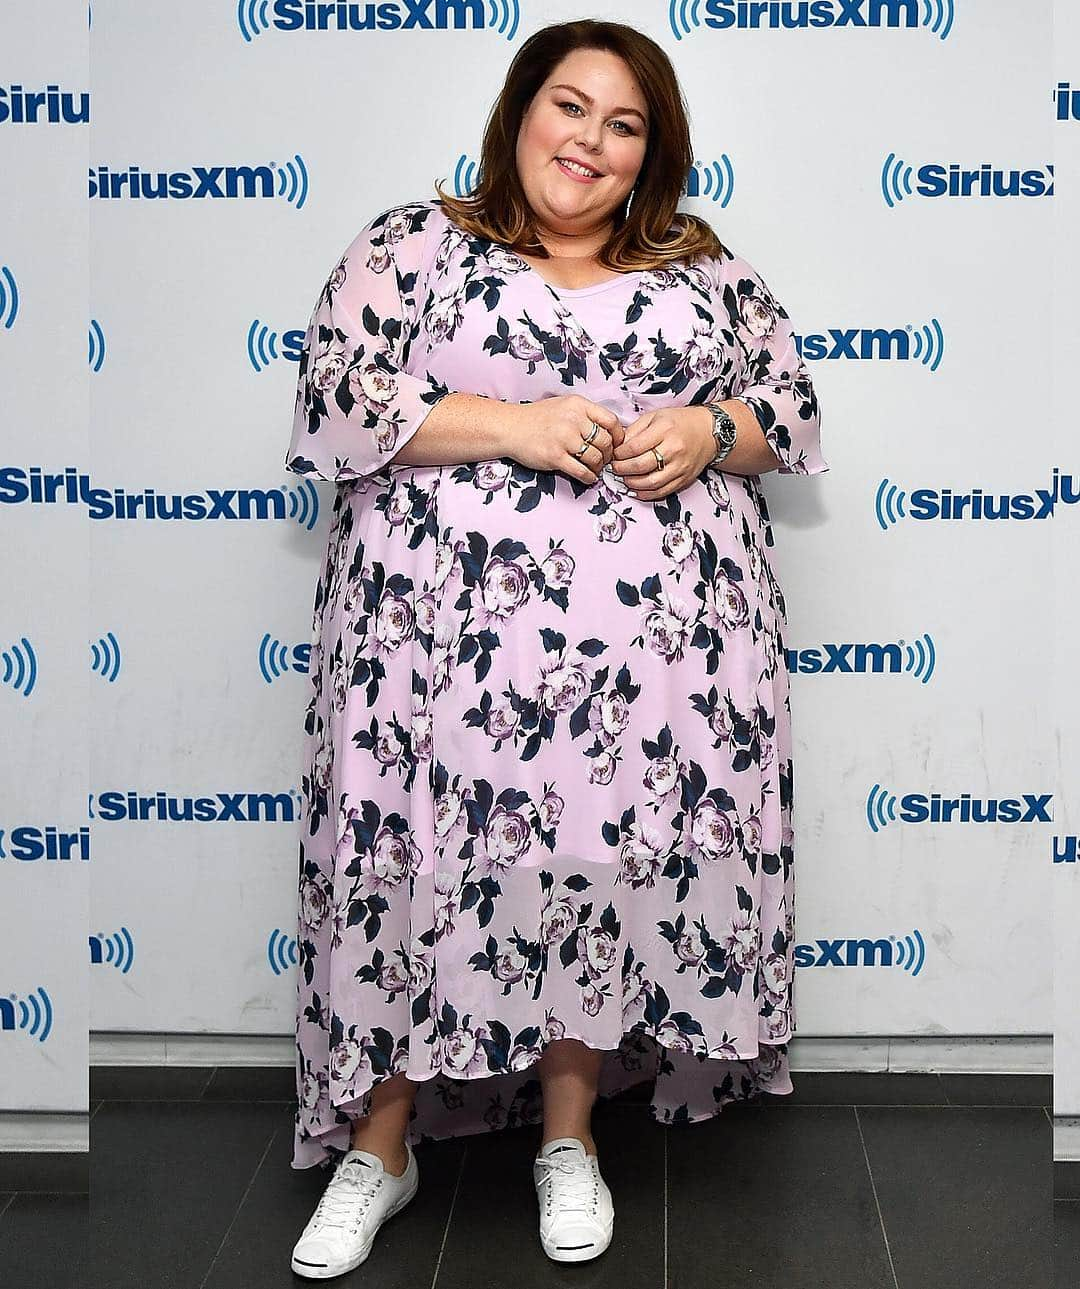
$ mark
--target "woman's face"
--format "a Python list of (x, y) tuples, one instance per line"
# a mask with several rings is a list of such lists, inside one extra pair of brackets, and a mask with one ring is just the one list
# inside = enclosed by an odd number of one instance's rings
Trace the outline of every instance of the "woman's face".
[[(648, 134), (648, 107), (637, 82), (624, 61), (607, 51), (581, 49), (570, 53), (554, 70), (535, 95), (523, 117), (516, 147), (516, 164), (525, 194), (539, 225), (557, 234), (584, 233), (608, 223), (630, 194), (643, 161)], [(560, 159), (584, 163), (594, 174), (587, 178), (564, 167)]]

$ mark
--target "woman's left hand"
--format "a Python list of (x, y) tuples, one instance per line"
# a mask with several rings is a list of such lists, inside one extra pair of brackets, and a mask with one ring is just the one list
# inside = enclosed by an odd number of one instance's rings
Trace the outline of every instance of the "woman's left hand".
[[(623, 441), (614, 449), (611, 469), (640, 500), (656, 501), (678, 491), (699, 477), (716, 453), (712, 413), (703, 404), (685, 407), (673, 407), (647, 412), (626, 427)], [(653, 447), (658, 447), (664, 461), (664, 469), (658, 469)]]

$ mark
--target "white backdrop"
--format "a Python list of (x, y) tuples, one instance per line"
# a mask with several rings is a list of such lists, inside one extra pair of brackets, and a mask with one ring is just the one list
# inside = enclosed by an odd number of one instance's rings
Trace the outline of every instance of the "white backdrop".
[[(799, 1029), (792, 1065), (819, 1039), (867, 1040), (868, 1059), (897, 1069), (903, 1040), (924, 1040), (926, 1064), (964, 1038), (1001, 1039), (987, 1068), (1036, 1068), (1058, 1026), (1057, 1115), (1080, 1126), (1080, 1028), (1075, 1009), (1077, 863), (1052, 863), (1075, 845), (1076, 711), (1067, 628), (1078, 620), (1066, 562), (1076, 555), (1080, 474), (1071, 373), (1077, 360), (1077, 159), (1080, 23), (1051, 1), (941, 0), (858, 6), (860, 24), (842, 20), (843, 3), (817, 5), (833, 22), (792, 28), (769, 22), (808, 7), (775, 3), (750, 27), (745, 4), (632, 2), (614, 9), (508, 0), (421, 7), (429, 26), (405, 27), (408, 4), (382, 4), (391, 29), (348, 30), (342, 17), (374, 6), (337, 6), (323, 31), (303, 27), (312, 5), (202, 0), (166, 4), (9, 0), (0, 19), (0, 149), (7, 194), (0, 223), (0, 363), (4, 388), (0, 502), (7, 583), (0, 623), (4, 777), (0, 814), (0, 1110), (76, 1117), (87, 1108), (88, 1029), (145, 1060), (178, 1050), (150, 1037), (274, 1036), (281, 1060), (291, 1060), (300, 752), (311, 607), (332, 492), (285, 473), (300, 341), (318, 290), (356, 231), (383, 208), (468, 182), (486, 118), (516, 47), (540, 25), (577, 16), (609, 17), (644, 30), (671, 53), (691, 112), (696, 168), (685, 203), (762, 272), (792, 316), (822, 404), (823, 477), (765, 476), (789, 614), (794, 729)], [(1055, 484), (1060, 499), (1045, 518), (938, 518), (950, 495), (1033, 496)], [(919, 815), (938, 798), (1035, 805), (1028, 819), (984, 823)], [(999, 185), (967, 194), (935, 184), (964, 169)], [(71, 493), (36, 502), (41, 476), (69, 471)], [(7, 1114), (0, 1135), (17, 1142), (32, 1120)], [(27, 95), (55, 87), (37, 113)]]

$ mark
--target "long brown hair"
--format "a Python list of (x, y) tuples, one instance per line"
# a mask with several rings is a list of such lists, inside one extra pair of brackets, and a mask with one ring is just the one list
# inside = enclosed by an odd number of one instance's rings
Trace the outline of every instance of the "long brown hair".
[(596, 257), (603, 266), (620, 271), (657, 268), (675, 260), (689, 260), (700, 255), (720, 255), (721, 243), (706, 220), (676, 210), (691, 169), (693, 158), (687, 114), (674, 69), (665, 51), (654, 41), (627, 25), (606, 21), (583, 19), (548, 26), (531, 35), (516, 53), (485, 128), (476, 187), (464, 198), (446, 195), (437, 181), (435, 187), (447, 216), (466, 231), (504, 245), (514, 251), (546, 258), (516, 167), (516, 143), (524, 111), (561, 59), (577, 49), (605, 50), (620, 57), (634, 75), (649, 106), (649, 127), (645, 152), (627, 215), (625, 206), (615, 213), (613, 233)]

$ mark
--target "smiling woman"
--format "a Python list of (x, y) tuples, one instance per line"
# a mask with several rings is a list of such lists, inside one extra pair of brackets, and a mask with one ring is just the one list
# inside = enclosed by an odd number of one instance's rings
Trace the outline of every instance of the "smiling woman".
[[(544, 1252), (559, 1261), (595, 1258), (612, 1238), (613, 1211), (589, 1125), (594, 1100), (648, 1081), (650, 1115), (664, 1125), (710, 1119), (730, 1103), (792, 1092), (786, 1045), (795, 1031), (792, 755), (782, 593), (769, 559), (774, 537), (756, 470), (821, 474), (818, 404), (787, 313), (759, 274), (696, 217), (677, 210), (692, 156), (674, 70), (658, 45), (623, 25), (582, 21), (543, 29), (521, 46), (486, 130), (478, 190), (465, 198), (402, 202), (369, 221), (332, 268), (313, 309), (301, 356), (288, 470), (339, 488), (315, 599), (299, 880), (296, 1168), (335, 1160), (341, 1165), (296, 1249), (294, 1271), (324, 1277), (363, 1261), (379, 1222), (416, 1192), (415, 1144), (521, 1124), (544, 1124), (535, 1171)], [(359, 1215), (365, 1179), (375, 1179), (380, 1201)]]

